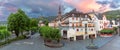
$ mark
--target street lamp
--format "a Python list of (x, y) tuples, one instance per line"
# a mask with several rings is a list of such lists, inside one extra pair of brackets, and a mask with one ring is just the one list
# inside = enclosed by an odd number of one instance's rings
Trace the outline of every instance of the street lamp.
[(94, 38), (96, 38), (92, 35), (90, 35), (91, 43), (85, 48), (90, 49), (97, 49), (99, 47), (94, 44)]
[(94, 42), (95, 37), (92, 35), (90, 35), (90, 44), (85, 48), (90, 49), (97, 49), (99, 47), (95, 45)]

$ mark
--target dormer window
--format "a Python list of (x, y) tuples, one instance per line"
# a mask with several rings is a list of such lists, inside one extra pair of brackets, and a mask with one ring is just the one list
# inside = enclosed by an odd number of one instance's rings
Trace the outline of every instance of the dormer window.
[(85, 18), (87, 18), (87, 15), (85, 15)]
[(85, 19), (83, 20), (88, 20), (87, 15), (85, 15)]

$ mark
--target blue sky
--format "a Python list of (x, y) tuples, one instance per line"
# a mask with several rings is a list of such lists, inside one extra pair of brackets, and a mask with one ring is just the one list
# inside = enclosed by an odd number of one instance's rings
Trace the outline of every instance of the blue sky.
[[(64, 6), (62, 6), (64, 10), (63, 12), (68, 12), (72, 9), (74, 8), (74, 7), (67, 3), (62, 0), (0, 0), (0, 21), (5, 21), (6, 20), (10, 13), (12, 13), (16, 12), (17, 9), (20, 8), (25, 11), (26, 14), (31, 17), (37, 17), (42, 15), (45, 16), (52, 16), (57, 15), (58, 9), (58, 7), (60, 4)], [(120, 9), (120, 0), (96, 0), (97, 3), (102, 4), (110, 4), (110, 8), (113, 9)]]

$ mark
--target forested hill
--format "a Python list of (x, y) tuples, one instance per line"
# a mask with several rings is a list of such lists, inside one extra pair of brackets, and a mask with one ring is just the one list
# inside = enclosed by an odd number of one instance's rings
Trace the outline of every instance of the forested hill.
[(111, 11), (105, 12), (104, 14), (106, 15), (107, 19), (111, 20), (114, 19), (118, 19), (116, 18), (120, 17), (120, 10), (113, 10)]

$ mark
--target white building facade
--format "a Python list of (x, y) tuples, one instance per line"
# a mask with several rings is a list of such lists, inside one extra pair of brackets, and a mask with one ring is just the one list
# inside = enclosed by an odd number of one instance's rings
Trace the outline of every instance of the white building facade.
[(56, 19), (49, 23), (49, 26), (52, 27), (59, 28), (61, 32), (62, 37), (65, 38), (69, 39), (70, 40), (75, 40), (73, 41), (77, 40), (80, 40), (87, 39), (91, 38), (91, 36), (95, 38), (97, 37), (98, 31), (102, 30), (103, 29), (108, 27), (110, 23), (110, 21), (106, 19), (105, 15), (103, 15), (99, 16), (98, 14), (94, 13), (83, 13), (76, 11), (76, 9), (72, 10), (71, 12), (67, 13), (66, 14), (62, 16), (59, 14), (59, 15)]
[[(61, 34), (63, 37), (64, 38), (70, 39), (71, 40), (76, 40), (89, 39), (91, 35), (92, 36), (95, 38), (96, 38), (97, 34), (96, 35), (95, 25), (93, 21), (90, 17), (90, 16), (86, 14), (76, 13), (70, 13), (69, 15), (71, 16), (66, 16), (68, 17), (60, 23), (58, 24), (60, 24), (59, 28), (61, 29)], [(73, 15), (71, 15), (71, 14), (72, 14)], [(77, 15), (78, 14), (80, 15)]]

